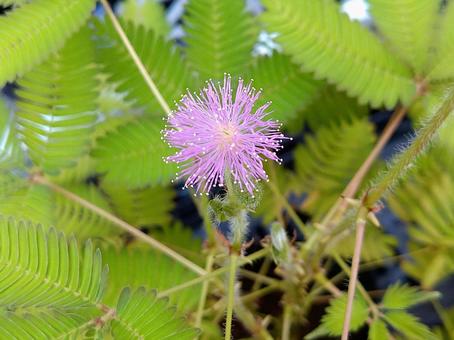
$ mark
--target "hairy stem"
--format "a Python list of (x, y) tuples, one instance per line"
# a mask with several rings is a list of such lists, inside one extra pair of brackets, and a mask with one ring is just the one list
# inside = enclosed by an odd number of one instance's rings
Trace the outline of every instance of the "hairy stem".
[(226, 313), (225, 336), (225, 340), (229, 340), (232, 338), (231, 334), (233, 315), (233, 311), (235, 299), (235, 286), (236, 270), (238, 259), (238, 255), (233, 252), (230, 256), (228, 284), (227, 297), (227, 309)]
[(205, 275), (206, 271), (197, 265), (165, 245), (131, 225), (112, 214), (84, 199), (58, 185), (49, 181), (45, 178), (39, 175), (34, 175), (31, 177), (32, 182), (47, 186), (54, 191), (59, 193), (69, 199), (74, 201), (113, 223), (137, 238), (143, 241), (159, 251), (173, 259), (199, 275)]
[(356, 236), (354, 252), (352, 263), (351, 272), (348, 289), (347, 303), (345, 313), (342, 335), (341, 340), (348, 340), (351, 319), (354, 296), (355, 296), (357, 279), (359, 267), (360, 257), (364, 235), (366, 223), (366, 219), (367, 211), (365, 208), (361, 208), (358, 214), (356, 226)]
[(390, 191), (397, 181), (405, 175), (417, 157), (421, 155), (426, 149), (440, 128), (454, 109), (454, 90), (451, 90), (439, 108), (426, 124), (421, 127), (417, 133), (416, 137), (408, 148), (404, 151), (396, 156), (388, 169), (379, 179), (364, 195), (357, 221), (357, 228), (354, 253), (352, 263), (351, 275), (349, 280), (348, 297), (342, 336), (342, 340), (348, 340), (349, 328), (351, 319), (352, 307), (356, 284), (361, 250), (364, 236), (365, 220), (367, 213), (383, 195)]
[(114, 27), (121, 39), (127, 50), (145, 81), (148, 86), (153, 94), (156, 98), (163, 109), (167, 114), (171, 113), (170, 107), (167, 103), (146, 69), (140, 58), (132, 45), (120, 24), (112, 10), (107, 0), (100, 0), (101, 3), (107, 15), (111, 21)]
[[(202, 322), (203, 316), (203, 312), (206, 302), (208, 291), (209, 284), (209, 280), (207, 280), (203, 282), (201, 295), (200, 298), (196, 315), (195, 327), (200, 328)], [(207, 274), (211, 273), (214, 261), (214, 252), (210, 251), (207, 258), (206, 262), (206, 266), (205, 271), (206, 269)]]
[(388, 192), (396, 184), (398, 180), (404, 176), (411, 167), (414, 162), (427, 148), (431, 141), (450, 114), (454, 109), (454, 90), (451, 90), (440, 107), (424, 126), (422, 126), (417, 133), (415, 138), (409, 147), (395, 157), (388, 169), (379, 179), (366, 194), (364, 205), (369, 208), (370, 208)]

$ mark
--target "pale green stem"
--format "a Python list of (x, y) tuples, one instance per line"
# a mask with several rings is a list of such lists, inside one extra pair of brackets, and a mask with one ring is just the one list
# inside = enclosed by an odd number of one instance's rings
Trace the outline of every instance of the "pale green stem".
[(283, 316), (282, 335), (282, 340), (290, 340), (291, 329), (292, 321), (292, 308), (290, 304), (286, 304), (284, 307)]
[(365, 219), (367, 214), (367, 210), (365, 208), (361, 208), (358, 214), (356, 225), (356, 237), (355, 241), (354, 254), (352, 260), (351, 272), (349, 281), (347, 297), (347, 302), (343, 327), (341, 340), (348, 340), (349, 332), (350, 328), (351, 318), (353, 307), (353, 303), (356, 290), (357, 279), (359, 268), (360, 257), (364, 235), (366, 223)]
[(225, 330), (225, 339), (229, 340), (233, 337), (231, 336), (232, 332), (233, 311), (235, 299), (235, 286), (236, 270), (238, 258), (238, 254), (232, 253), (229, 259), (229, 276), (228, 281), (227, 304), (226, 319)]
[(416, 135), (416, 137), (408, 148), (404, 151), (396, 156), (388, 169), (371, 188), (366, 194), (364, 205), (368, 208), (370, 208), (388, 192), (389, 192), (399, 179), (403, 177), (418, 157), (423, 154), (434, 137), (449, 115), (454, 109), (454, 90), (451, 90), (440, 107), (425, 125), (420, 128)]
[[(209, 284), (209, 280), (205, 280), (202, 285), (202, 290), (200, 298), (196, 315), (196, 319), (195, 326), (200, 329), (202, 321), (203, 317), (203, 312), (206, 302), (208, 291)], [(214, 261), (214, 255), (212, 250), (208, 255), (206, 262), (206, 267), (205, 269), (207, 273), (211, 273)]]
[(107, 15), (111, 21), (120, 38), (125, 46), (133, 61), (136, 65), (138, 69), (144, 80), (155, 97), (167, 115), (171, 113), (170, 107), (169, 106), (149, 74), (140, 58), (131, 43), (112, 10), (107, 0), (100, 0), (101, 3)]
[(44, 185), (56, 192), (90, 210), (121, 228), (137, 238), (153, 247), (155, 249), (165, 254), (199, 275), (205, 275), (206, 271), (194, 263), (165, 245), (131, 225), (105, 210), (84, 199), (60, 186), (49, 181), (40, 175), (36, 174), (31, 177), (32, 182)]
[[(224, 266), (224, 267), (218, 269), (212, 272), (196, 278), (192, 280), (186, 282), (182, 284), (161, 292), (157, 295), (160, 297), (168, 296), (174, 293), (188, 288), (205, 281), (216, 277), (225, 273), (229, 271), (229, 267)], [(252, 262), (265, 256), (269, 253), (269, 248), (264, 248), (246, 257), (239, 259), (239, 266)]]

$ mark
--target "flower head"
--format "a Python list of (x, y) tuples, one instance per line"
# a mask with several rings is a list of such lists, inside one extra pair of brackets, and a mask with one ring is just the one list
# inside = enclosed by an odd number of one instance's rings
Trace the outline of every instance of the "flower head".
[(276, 121), (265, 119), (268, 114), (267, 109), (270, 103), (253, 110), (254, 105), (261, 93), (255, 90), (249, 82), (246, 86), (240, 78), (236, 91), (233, 91), (230, 76), (225, 76), (223, 84), (215, 85), (211, 80), (199, 95), (188, 93), (183, 97), (176, 110), (168, 117), (168, 124), (163, 132), (165, 140), (173, 147), (179, 150), (176, 154), (166, 158), (166, 161), (179, 163), (181, 170), (177, 178), (186, 178), (185, 187), (194, 187), (199, 192), (209, 192), (212, 187), (224, 185), (227, 173), (241, 189), (253, 194), (257, 180), (268, 180), (262, 162), (267, 159), (280, 162), (276, 152), (281, 146), (282, 140), (286, 138), (279, 130), (281, 124)]

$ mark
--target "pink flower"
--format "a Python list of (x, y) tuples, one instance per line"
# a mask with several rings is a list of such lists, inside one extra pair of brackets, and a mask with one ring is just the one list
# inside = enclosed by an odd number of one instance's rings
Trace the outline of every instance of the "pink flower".
[(176, 110), (168, 118), (168, 124), (163, 132), (164, 139), (173, 147), (179, 150), (176, 154), (166, 158), (166, 162), (175, 162), (180, 164), (181, 171), (176, 178), (187, 178), (184, 187), (195, 187), (196, 191), (208, 193), (212, 187), (224, 186), (226, 174), (230, 173), (235, 184), (252, 194), (255, 188), (256, 182), (260, 180), (269, 180), (264, 170), (262, 162), (268, 159), (281, 163), (275, 152), (281, 148), (282, 139), (287, 139), (279, 130), (281, 124), (276, 121), (264, 119), (270, 113), (266, 111), (270, 102), (254, 110), (253, 106), (261, 94), (256, 91), (250, 83), (245, 86), (240, 78), (234, 97), (230, 77), (225, 75), (223, 85), (216, 86), (211, 80), (199, 95), (187, 93), (182, 99)]

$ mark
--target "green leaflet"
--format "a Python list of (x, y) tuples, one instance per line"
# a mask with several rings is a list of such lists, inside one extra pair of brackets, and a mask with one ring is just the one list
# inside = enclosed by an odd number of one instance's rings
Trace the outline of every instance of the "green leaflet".
[[(162, 116), (164, 112), (142, 77), (110, 21), (104, 21), (94, 20), (98, 63), (102, 65), (103, 70), (106, 74), (108, 79), (115, 87), (116, 91), (125, 95), (125, 99), (136, 107), (145, 109), (147, 115)], [(152, 30), (148, 30), (131, 22), (126, 22), (123, 26), (126, 33), (142, 62), (166, 101), (170, 105), (182, 95), (192, 82), (191, 75), (179, 51), (172, 41), (166, 41), (161, 37), (157, 36)]]
[[(123, 287), (128, 286), (135, 288), (143, 286), (163, 291), (196, 278), (198, 276), (182, 265), (174, 261), (163, 254), (152, 249), (146, 245), (134, 244), (125, 249), (117, 249), (113, 247), (106, 248), (102, 251), (104, 261), (108, 264), (110, 280), (103, 301), (107, 304), (111, 304), (117, 301)], [(175, 293), (170, 296), (170, 302), (175, 305), (180, 309), (187, 312), (195, 310), (200, 294), (200, 286), (195, 286), (190, 289), (186, 289)], [(173, 237), (179, 237), (178, 233), (174, 233)]]
[(390, 44), (391, 50), (395, 51), (404, 60), (413, 68), (416, 75), (426, 74), (435, 25), (438, 18), (438, 13), (440, 6), (440, 0), (369, 0), (371, 7), (371, 13), (377, 26), (386, 39)]
[(118, 127), (116, 130), (109, 132), (104, 136), (99, 138), (94, 149), (91, 153), (96, 162), (96, 168), (98, 172), (105, 175), (104, 179), (107, 183), (111, 183), (120, 186), (131, 188), (143, 187), (151, 184), (166, 183), (176, 174), (176, 166), (173, 164), (168, 164), (163, 161), (163, 157), (170, 155), (171, 151), (167, 144), (162, 140), (160, 131), (164, 123), (160, 120), (146, 119), (142, 118)]
[(54, 211), (55, 205), (54, 194), (49, 188), (39, 185), (35, 185), (31, 186), (25, 179), (18, 178), (14, 175), (10, 175), (3, 173), (0, 177), (2, 181), (8, 181), (9, 188), (2, 186), (2, 192), (0, 196), (0, 215), (7, 216), (11, 216), (18, 220), (31, 221), (42, 224), (45, 229), (55, 223)]
[(451, 60), (454, 58), (454, 1), (450, 0), (444, 11), (443, 16), (439, 19), (441, 22), (438, 29), (438, 33), (435, 46), (435, 55), (431, 64), (431, 68), (428, 75), (429, 80), (433, 81), (444, 80), (454, 77), (454, 68)]
[(368, 339), (371, 340), (384, 340), (389, 339), (389, 333), (387, 329), (386, 323), (379, 319), (375, 319), (372, 323), (369, 328)]
[(133, 291), (128, 288), (124, 289), (118, 301), (116, 315), (115, 319), (112, 322), (112, 335), (114, 339), (128, 339), (132, 337), (142, 339), (168, 339), (191, 340), (197, 337), (198, 331), (192, 328), (188, 328), (182, 318), (175, 317), (175, 311), (168, 307), (167, 299), (156, 299), (156, 291), (146, 291), (143, 287)]
[(113, 183), (102, 183), (102, 190), (108, 194), (110, 202), (116, 214), (129, 223), (135, 226), (167, 226), (171, 220), (170, 212), (174, 206), (173, 200), (176, 193), (169, 186), (149, 186), (141, 188), (131, 189), (117, 185)]
[(188, 61), (193, 69), (198, 72), (202, 81), (211, 78), (218, 80), (223, 78), (224, 73), (230, 73), (234, 76), (242, 75), (251, 60), (253, 47), (257, 37), (258, 32), (251, 14), (245, 11), (245, 5), (243, 0), (190, 0), (186, 7), (186, 14), (184, 18), (185, 30), (187, 34), (186, 42), (188, 46), (186, 50)]
[(376, 36), (363, 27), (359, 23), (350, 21), (346, 15), (341, 13), (337, 4), (331, 0), (308, 1), (292, 0), (265, 0), (264, 4), (267, 10), (263, 14), (262, 19), (269, 31), (280, 33), (277, 40), (291, 57), (307, 71), (313, 71), (316, 77), (326, 79), (351, 95), (357, 97), (361, 103), (370, 103), (373, 107), (385, 106), (392, 109), (399, 100), (405, 104), (409, 103), (415, 93), (415, 87), (410, 70), (384, 48)]
[(150, 29), (160, 36), (165, 36), (170, 32), (170, 27), (166, 20), (163, 6), (159, 2), (158, 0), (127, 0), (122, 4), (121, 15), (126, 21), (131, 21), (138, 25), (143, 25), (146, 29)]
[(94, 0), (74, 0), (69, 2), (65, 0), (34, 0), (33, 2), (10, 12), (5, 16), (0, 17), (0, 39), (1, 43), (0, 49), (0, 88), (8, 81), (12, 81), (18, 76), (23, 74), (58, 50), (69, 36), (79, 29), (88, 18), (95, 4)]
[(254, 79), (254, 86), (263, 90), (262, 94), (257, 104), (257, 107), (262, 105), (269, 101), (273, 102), (269, 109), (272, 112), (270, 117), (283, 121), (285, 123), (296, 116), (298, 111), (307, 107), (314, 99), (318, 94), (320, 87), (320, 83), (316, 81), (308, 74), (303, 73), (297, 64), (292, 63), (289, 57), (275, 52), (271, 57), (263, 57), (258, 59), (256, 65), (250, 70), (251, 79)]
[[(306, 339), (314, 339), (325, 335), (337, 336), (341, 335), (343, 326), (347, 299), (347, 295), (343, 293), (340, 297), (334, 298), (330, 301), (330, 305), (326, 308), (326, 314), (323, 316), (321, 325), (308, 335), (307, 335)], [(366, 323), (369, 315), (368, 306), (361, 296), (356, 296), (353, 302), (352, 317), (351, 319), (350, 330), (354, 332)]]
[(88, 321), (101, 314), (95, 307), (100, 300), (103, 292), (107, 271), (102, 264), (100, 250), (94, 250), (91, 242), (86, 242), (85, 249), (81, 252), (74, 238), (69, 239), (52, 229), (45, 233), (42, 228), (1, 218), (0, 227), (0, 308), (4, 310), (0, 315), (0, 326), (1, 334), (10, 338), (26, 339), (30, 338), (47, 339), (65, 335), (87, 324)]
[(439, 297), (441, 295), (437, 292), (426, 292), (418, 290), (416, 287), (412, 287), (407, 285), (394, 284), (387, 289), (383, 298), (382, 303), (385, 309), (405, 309), (412, 306), (429, 300), (433, 300)]
[(372, 125), (366, 119), (358, 119), (351, 122), (342, 122), (338, 125), (323, 127), (316, 131), (315, 135), (307, 138), (305, 146), (299, 146), (295, 152), (295, 164), (299, 191), (309, 193), (303, 205), (303, 209), (313, 215), (316, 220), (326, 212), (339, 196), (353, 175), (358, 169), (371, 150), (376, 139)]
[(400, 333), (404, 335), (406, 339), (419, 340), (432, 340), (437, 339), (427, 326), (422, 323), (414, 316), (406, 312), (402, 311), (391, 311), (385, 314), (385, 320), (394, 328)]
[(39, 168), (49, 173), (56, 173), (63, 167), (67, 167), (73, 165), (78, 157), (87, 152), (90, 144), (90, 133), (97, 118), (97, 82), (95, 78), (94, 59), (94, 51), (91, 43), (89, 29), (84, 29), (67, 41), (63, 49), (47, 61), (34, 69), (18, 81), (19, 88), (16, 92), (19, 98), (17, 115), (18, 131), (26, 146), (31, 159)]

